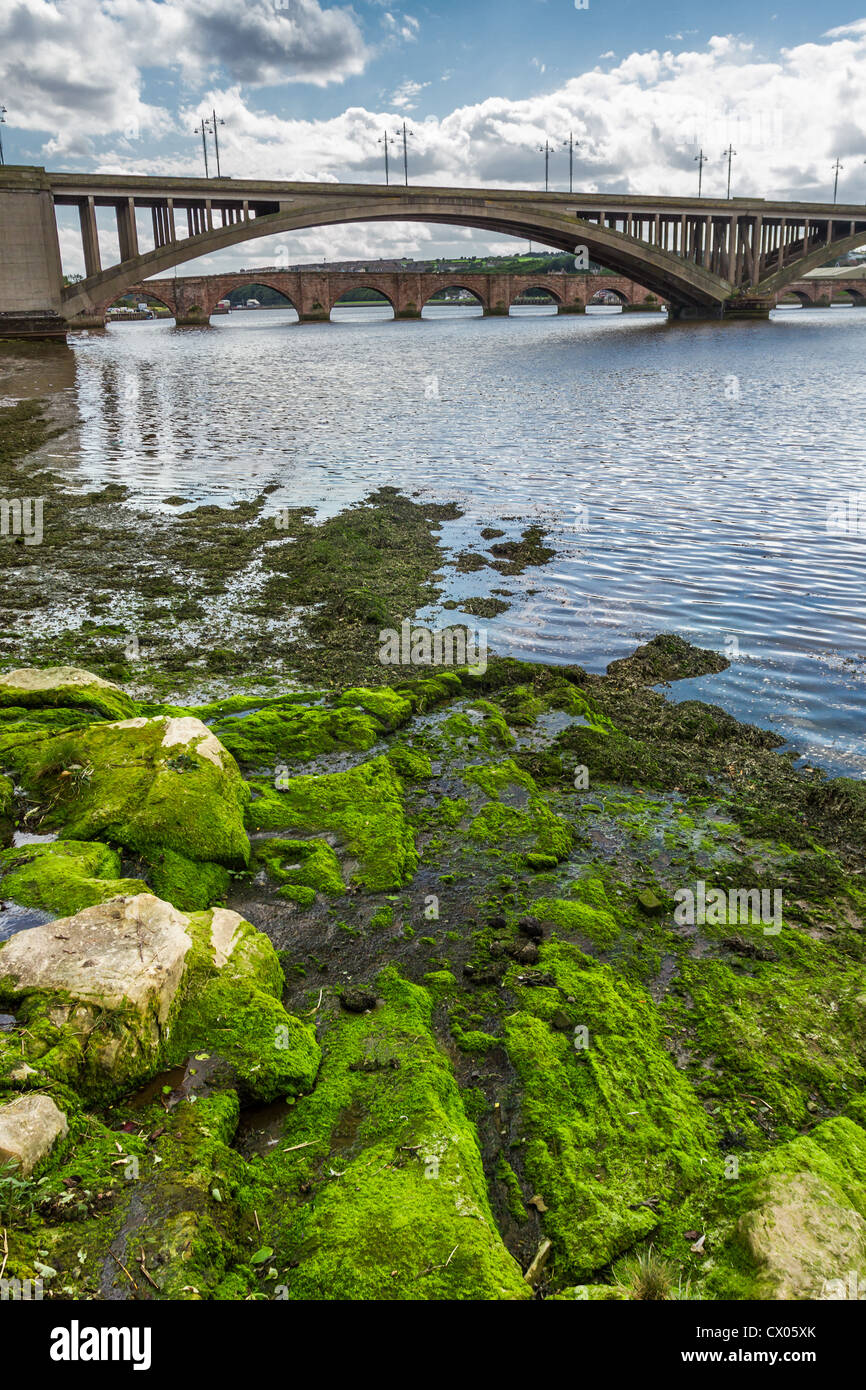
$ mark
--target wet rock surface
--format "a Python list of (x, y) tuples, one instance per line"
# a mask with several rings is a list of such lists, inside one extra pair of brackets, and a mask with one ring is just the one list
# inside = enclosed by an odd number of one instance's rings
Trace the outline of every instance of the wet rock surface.
[[(637, 1297), (629, 1261), (649, 1244), (700, 1298), (819, 1298), (839, 1259), (860, 1260), (866, 1203), (863, 1187), (865, 825), (862, 785), (798, 770), (769, 736), (696, 701), (673, 707), (651, 686), (719, 660), (666, 638), (607, 676), (494, 660), (485, 671), (437, 671), (387, 687), (361, 686), (189, 707), (136, 706), (121, 720), (75, 704), (0, 706), (0, 762), (17, 788), (8, 805), (19, 842), (0, 854), (3, 876), (52, 916), (0, 944), (0, 1108), (50, 1096), (69, 1129), (35, 1154), (40, 1196), (16, 1224), (9, 1269), (30, 1278), (44, 1249), (66, 1292), (97, 1298), (251, 1298), (422, 1298)], [(98, 896), (65, 914), (52, 907), (84, 893)], [(778, 922), (761, 904), (782, 893)]]

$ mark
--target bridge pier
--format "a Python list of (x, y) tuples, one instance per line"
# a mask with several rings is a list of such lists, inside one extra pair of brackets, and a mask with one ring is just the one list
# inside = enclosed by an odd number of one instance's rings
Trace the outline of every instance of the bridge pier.
[(671, 320), (684, 321), (718, 321), (724, 317), (724, 311), (722, 305), (710, 307), (676, 304), (671, 304), (669, 316)]
[(724, 317), (731, 319), (768, 319), (771, 311), (775, 306), (775, 298), (756, 295), (743, 294), (730, 299), (724, 305)]
[(20, 166), (7, 166), (4, 170), (4, 182), (0, 197), (0, 306), (0, 338), (65, 338), (67, 327), (62, 311), (63, 279), (57, 229), (50, 185), (43, 170)]
[(586, 310), (586, 304), (579, 302), (572, 303), (560, 303), (558, 306), (558, 314), (585, 314)]

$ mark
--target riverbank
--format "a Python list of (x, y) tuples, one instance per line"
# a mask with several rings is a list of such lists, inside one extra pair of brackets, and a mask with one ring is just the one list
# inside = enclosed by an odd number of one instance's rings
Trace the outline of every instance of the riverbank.
[[(2, 482), (55, 508), (43, 545), (5, 544), (18, 563), (3, 576), (4, 665), (43, 668), (0, 676), (0, 869), (0, 1141), (21, 1165), (0, 1175), (5, 1277), (42, 1280), (46, 1297), (224, 1299), (823, 1298), (853, 1271), (866, 1278), (866, 999), (864, 969), (866, 794), (863, 782), (798, 769), (777, 738), (700, 701), (671, 702), (658, 687), (725, 668), (726, 659), (667, 634), (605, 672), (498, 659), (444, 670), (379, 662), (379, 633), (434, 601), (444, 562), (436, 525), (454, 511), (383, 490), (316, 527), (301, 508), (269, 518), (266, 500), (142, 521), (115, 488), (76, 497), (45, 463), (49, 429), (36, 405), (3, 414)], [(551, 557), (538, 527), (502, 543), (493, 525), (455, 564), (509, 574)], [(88, 604), (85, 625), (36, 626), (60, 593), (70, 616)], [(117, 622), (115, 588), (136, 622)], [(123, 643), (140, 632), (138, 659)]]

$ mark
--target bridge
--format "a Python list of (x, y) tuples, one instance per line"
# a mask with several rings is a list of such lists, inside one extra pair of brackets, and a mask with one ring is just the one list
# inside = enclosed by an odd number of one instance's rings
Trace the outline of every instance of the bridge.
[[(576, 275), (560, 271), (528, 275), (493, 272), (435, 272), (296, 269), (288, 272), (273, 268), (203, 276), (154, 279), (128, 287), (126, 292), (140, 298), (151, 297), (167, 308), (180, 326), (204, 325), (219, 303), (234, 291), (255, 286), (271, 288), (283, 296), (296, 311), (301, 324), (329, 320), (332, 309), (355, 289), (376, 290), (390, 305), (397, 319), (420, 319), (423, 307), (443, 290), (468, 290), (485, 315), (506, 315), (514, 304), (536, 291), (545, 291), (561, 314), (582, 313), (601, 294), (618, 303), (625, 311), (658, 310), (664, 302), (630, 278), (603, 274)], [(776, 304), (786, 296), (797, 298), (804, 307), (828, 307), (842, 291), (854, 306), (866, 306), (866, 277), (807, 278), (791, 283), (773, 297)], [(102, 327), (105, 314), (79, 322), (80, 326)]]
[[(397, 319), (419, 319), (424, 306), (441, 290), (468, 290), (487, 315), (506, 315), (517, 300), (533, 291), (545, 291), (562, 313), (582, 313), (595, 294), (606, 292), (626, 309), (659, 308), (661, 302), (643, 287), (624, 277), (605, 275), (579, 275), (560, 272), (524, 275), (495, 272), (335, 271), (305, 270), (282, 271), (274, 269), (203, 276), (154, 279), (129, 287), (128, 294), (153, 297), (169, 309), (179, 325), (194, 325), (206, 322), (220, 301), (236, 290), (256, 285), (272, 289), (283, 295), (295, 309), (302, 323), (327, 320), (338, 301), (356, 289), (376, 290), (391, 306)], [(96, 317), (87, 326), (99, 326), (103, 320)]]
[[(580, 244), (594, 261), (639, 283), (670, 305), (673, 317), (719, 318), (730, 314), (766, 316), (779, 292), (814, 268), (866, 242), (866, 207), (742, 198), (726, 200), (607, 194), (554, 193), (476, 188), (413, 187), (58, 173), (31, 166), (0, 167), (0, 336), (61, 335), (70, 324), (96, 317), (126, 289), (184, 263), (257, 237), (361, 222), (394, 221), (456, 225), (509, 235), (570, 252)], [(64, 288), (55, 211), (60, 206), (77, 208), (84, 252), (85, 278)], [(96, 212), (108, 208), (116, 220), (120, 261), (103, 268)], [(149, 249), (142, 249), (140, 227), (148, 225)]]

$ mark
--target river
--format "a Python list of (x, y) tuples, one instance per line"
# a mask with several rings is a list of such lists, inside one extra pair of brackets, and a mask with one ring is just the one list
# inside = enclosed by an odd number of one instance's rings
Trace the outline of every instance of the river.
[[(40, 381), (40, 389), (67, 393), (81, 416), (80, 432), (55, 448), (82, 485), (123, 482), (139, 505), (161, 509), (167, 496), (219, 502), (251, 497), (275, 482), (274, 504), (313, 505), (324, 517), (383, 485), (460, 504), (465, 515), (442, 530), (445, 543), (457, 549), (477, 543), (480, 528), (499, 523), (510, 537), (534, 520), (548, 528), (557, 559), (508, 583), (517, 597), (508, 611), (485, 624), (494, 651), (597, 670), (659, 631), (673, 631), (733, 656), (729, 671), (675, 687), (674, 699), (699, 696), (784, 735), (806, 760), (859, 777), (866, 775), (866, 611), (866, 472), (864, 458), (866, 311), (777, 311), (769, 322), (669, 325), (660, 314), (557, 316), (539, 309), (488, 320), (462, 309), (427, 310), (423, 322), (390, 322), (376, 307), (335, 310), (335, 323), (298, 326), (293, 311), (247, 311), (214, 318), (211, 328), (178, 330), (167, 321), (122, 324), (70, 338), (70, 367)], [(489, 592), (502, 578), (489, 570), (455, 577), (445, 598)]]

